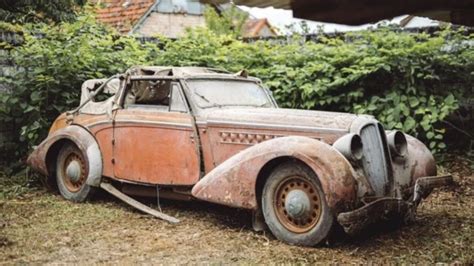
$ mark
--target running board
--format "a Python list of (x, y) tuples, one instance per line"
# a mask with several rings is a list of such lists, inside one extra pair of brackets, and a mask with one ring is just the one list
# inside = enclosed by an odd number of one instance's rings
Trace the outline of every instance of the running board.
[(109, 183), (101, 182), (100, 187), (111, 194), (124, 202), (129, 205), (143, 212), (151, 215), (174, 224), (179, 223), (179, 220), (175, 218), (165, 214), (161, 212), (151, 208), (135, 200), (117, 189), (112, 185)]

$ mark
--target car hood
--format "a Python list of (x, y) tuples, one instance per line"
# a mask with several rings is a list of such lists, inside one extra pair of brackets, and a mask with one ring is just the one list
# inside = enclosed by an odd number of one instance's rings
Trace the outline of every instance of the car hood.
[(344, 131), (349, 132), (352, 122), (359, 116), (354, 114), (334, 112), (291, 109), (279, 108), (237, 108), (217, 109), (213, 108), (205, 111), (197, 120), (202, 123), (206, 123), (210, 125), (216, 124), (242, 126), (265, 127), (285, 129), (320, 130), (327, 130)]

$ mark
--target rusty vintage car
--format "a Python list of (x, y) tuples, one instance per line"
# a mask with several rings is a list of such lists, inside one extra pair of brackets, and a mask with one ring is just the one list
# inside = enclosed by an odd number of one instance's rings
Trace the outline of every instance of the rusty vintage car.
[(39, 172), (55, 180), (63, 198), (77, 202), (85, 201), (97, 188), (101, 187), (137, 208), (172, 222), (178, 220), (156, 211), (132, 199), (129, 195), (137, 195), (190, 200), (197, 199), (253, 211), (254, 229), (262, 229), (266, 225), (276, 238), (292, 244), (314, 246), (327, 238), (334, 226), (338, 224), (349, 234), (354, 234), (381, 220), (412, 218), (421, 199), (427, 196), (434, 187), (448, 185), (452, 180), (451, 176), (436, 176), (437, 170), (432, 154), (420, 141), (399, 131), (387, 131), (373, 116), (331, 112), (285, 109), (279, 108), (270, 91), (264, 87), (259, 79), (247, 76), (245, 71), (233, 74), (214, 69), (191, 67), (136, 67), (108, 79), (88, 80), (83, 84), (80, 107), (59, 116), (53, 124), (47, 138), (32, 152), (27, 163)]

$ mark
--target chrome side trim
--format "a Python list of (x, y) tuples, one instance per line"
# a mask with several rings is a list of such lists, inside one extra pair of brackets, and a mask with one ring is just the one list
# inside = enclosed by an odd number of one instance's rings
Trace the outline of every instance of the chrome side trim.
[[(185, 123), (165, 122), (152, 121), (142, 120), (133, 120), (121, 119), (117, 119), (116, 121), (115, 119), (116, 126), (120, 126), (120, 123), (127, 123), (139, 125), (153, 125), (167, 127), (172, 127), (177, 128), (175, 127), (182, 128), (191, 129), (194, 127), (190, 124)], [(86, 125), (89, 128), (100, 125), (104, 124), (108, 124), (112, 125), (112, 121), (106, 120), (108, 121), (101, 121)]]
[(307, 132), (313, 132), (315, 131), (331, 133), (346, 133), (350, 130), (318, 127), (305, 126), (283, 125), (276, 125), (260, 123), (233, 122), (228, 121), (216, 120), (208, 120), (207, 122), (203, 121), (198, 121), (195, 123), (199, 126), (207, 126), (212, 125), (224, 127), (229, 128), (235, 127), (244, 128), (263, 129), (276, 130), (291, 131), (295, 130)]

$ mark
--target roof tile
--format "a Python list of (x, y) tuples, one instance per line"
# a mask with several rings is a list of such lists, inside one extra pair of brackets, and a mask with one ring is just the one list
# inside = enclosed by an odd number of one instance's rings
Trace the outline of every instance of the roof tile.
[(124, 34), (128, 32), (132, 29), (132, 25), (140, 19), (149, 9), (154, 4), (155, 0), (97, 0), (96, 3), (98, 7), (96, 11), (96, 16), (98, 20), (117, 29), (119, 32)]

